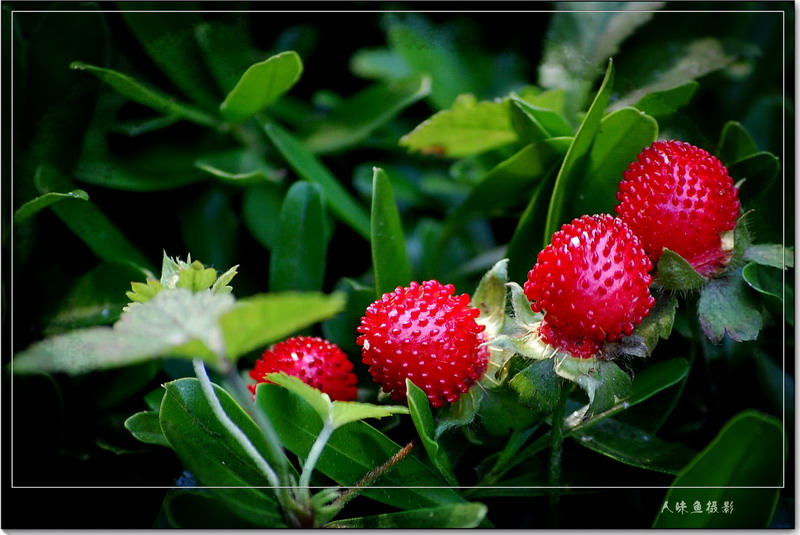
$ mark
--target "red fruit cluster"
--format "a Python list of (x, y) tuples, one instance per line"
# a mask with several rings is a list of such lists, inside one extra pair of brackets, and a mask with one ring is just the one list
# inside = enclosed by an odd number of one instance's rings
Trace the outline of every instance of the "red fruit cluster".
[(702, 149), (681, 141), (657, 141), (643, 151), (624, 173), (624, 179), (620, 184), (616, 199), (621, 202), (615, 208), (617, 215), (624, 220), (641, 240), (646, 252), (653, 262), (657, 262), (665, 247), (677, 253), (689, 262), (702, 276), (712, 276), (725, 268), (731, 257), (731, 249), (722, 247), (721, 234), (734, 229), (739, 212), (738, 191), (726, 169), (718, 159)]
[(537, 261), (529, 273), (523, 289), (535, 312), (545, 311), (540, 333), (545, 342), (578, 357), (588, 358), (599, 353), (601, 342), (618, 340), (624, 335), (631, 335), (634, 328), (649, 312), (655, 302), (649, 291), (652, 265), (636, 236), (623, 221), (608, 215), (582, 216), (563, 226), (554, 235), (550, 244), (538, 254)]
[[(250, 376), (259, 383), (266, 382), (264, 375), (275, 372), (283, 372), (299, 378), (309, 385), (327, 394), (334, 401), (353, 401), (357, 398), (356, 377), (352, 371), (354, 367), (345, 354), (338, 346), (322, 338), (299, 336), (275, 344), (271, 349), (266, 350), (250, 372)], [(256, 385), (250, 385), (250, 389), (254, 394)]]
[(467, 294), (453, 295), (455, 290), (452, 284), (443, 285), (437, 281), (413, 282), (407, 287), (399, 287), (369, 306), (358, 328), (359, 335), (357, 342), (362, 348), (363, 362), (369, 366), (369, 372), (394, 401), (403, 401), (406, 397), (405, 379), (409, 379), (425, 392), (432, 406), (440, 407), (446, 402), (454, 402), (481, 378), (488, 366), (488, 350), (482, 346), (484, 327), (475, 321), (480, 310), (469, 306), (470, 299)]

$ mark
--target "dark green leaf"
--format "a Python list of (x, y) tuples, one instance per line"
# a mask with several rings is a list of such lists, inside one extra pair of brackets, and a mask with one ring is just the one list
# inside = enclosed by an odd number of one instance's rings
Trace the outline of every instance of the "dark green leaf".
[(678, 306), (678, 302), (677, 297), (673, 294), (656, 296), (656, 303), (651, 309), (649, 313), (635, 329), (635, 334), (643, 337), (650, 354), (654, 350), (659, 339), (667, 339), (672, 331), (676, 310)]
[(543, 416), (538, 410), (531, 410), (520, 403), (517, 395), (508, 388), (501, 387), (488, 389), (484, 394), (477, 413), (476, 420), (491, 435), (504, 437), (516, 431), (520, 431), (528, 428), (536, 422), (542, 420)]
[(433, 465), (447, 482), (452, 486), (456, 486), (457, 482), (453, 473), (447, 453), (438, 443), (434, 437), (435, 429), (435, 423), (427, 395), (409, 379), (406, 379), (406, 389), (408, 400), (408, 407), (413, 422), (428, 457)]
[(387, 175), (382, 169), (375, 167), (373, 171), (373, 186), (371, 220), (371, 246), (375, 283), (375, 290), (378, 297), (393, 290), (398, 286), (407, 286), (411, 280), (411, 272), (402, 225), (391, 184)]
[(763, 321), (758, 301), (743, 279), (741, 269), (728, 272), (723, 277), (712, 279), (702, 291), (698, 305), (698, 314), (701, 327), (708, 338), (715, 343), (719, 343), (727, 333), (733, 341), (754, 340), (763, 326)]
[(437, 113), (400, 139), (400, 144), (412, 151), (420, 151), (426, 154), (435, 154), (442, 157), (455, 158), (482, 153), (516, 141), (517, 135), (512, 127), (509, 100), (493, 101), (477, 101), (473, 95), (465, 94), (458, 97), (451, 108)]
[(219, 267), (232, 266), (236, 261), (238, 246), (238, 217), (232, 205), (231, 191), (220, 184), (212, 184), (202, 189), (198, 195), (178, 205), (178, 211), (182, 236), (187, 249), (208, 264)]
[(534, 189), (529, 202), (519, 221), (505, 255), (509, 258), (509, 279), (514, 280), (524, 280), (528, 272), (536, 262), (538, 252), (549, 242), (550, 237), (543, 241), (546, 218), (546, 212), (548, 208), (553, 179), (556, 169), (555, 164), (546, 174), (545, 179), (539, 182)]
[[(159, 415), (164, 435), (186, 468), (205, 486), (243, 487), (235, 489), (227, 489), (219, 495), (231, 509), (241, 516), (259, 525), (273, 526), (282, 524), (282, 516), (271, 490), (255, 486), (269, 487), (269, 481), (258, 469), (239, 443), (215, 416), (197, 380), (193, 378), (186, 378), (167, 383)], [(253, 445), (270, 464), (275, 465), (275, 460), (271, 458), (265, 440), (256, 425), (223, 389), (214, 385), (214, 391), (226, 414), (245, 434)]]
[(785, 247), (779, 244), (760, 244), (750, 246), (744, 251), (743, 258), (748, 261), (756, 263), (765, 266), (774, 267), (783, 270), (789, 268), (794, 267), (793, 256), (794, 251), (792, 247)]
[(250, 66), (242, 75), (238, 83), (228, 94), (219, 108), (224, 118), (232, 122), (240, 122), (252, 116), (274, 102), (296, 83), (303, 71), (303, 63), (295, 51), (286, 51), (273, 56), (265, 60)]
[(252, 42), (252, 36), (248, 29), (244, 20), (241, 19), (232, 24), (216, 21), (210, 21), (199, 24), (194, 27), (194, 35), (209, 71), (212, 75), (222, 93), (226, 94), (234, 88), (243, 73), (252, 65), (264, 57), (263, 53), (256, 49)]
[(781, 166), (779, 158), (771, 153), (767, 152), (757, 152), (746, 157), (728, 166), (728, 172), (735, 182), (745, 179), (747, 180), (743, 188), (754, 188), (755, 193), (759, 193), (768, 187), (776, 178), (780, 172)]
[(551, 358), (534, 362), (515, 375), (509, 384), (517, 393), (522, 404), (541, 413), (551, 413), (557, 405), (561, 388), (561, 381), (554, 370), (554, 363)]
[[(661, 503), (653, 527), (661, 529), (675, 528), (762, 529), (768, 526), (776, 505), (781, 486), (785, 484), (785, 436), (779, 421), (772, 417), (753, 411), (745, 411), (733, 417), (706, 448), (687, 466), (680, 473), (665, 497), (664, 504), (668, 505), (671, 512), (666, 511)], [(681, 503), (687, 505), (687, 514), (679, 514), (676, 506)], [(699, 502), (703, 514), (691, 514), (696, 502)], [(717, 505), (717, 513), (706, 512), (710, 503)], [(725, 505), (733, 506), (733, 510), (726, 510)]]
[(306, 145), (315, 153), (327, 153), (337, 151), (361, 142), (375, 130), (389, 121), (409, 106), (430, 93), (430, 77), (417, 75), (409, 78), (388, 83), (375, 85), (365, 89), (339, 104), (330, 114), (323, 117), (305, 140)]
[(239, 185), (259, 184), (265, 181), (277, 181), (281, 178), (279, 171), (265, 161), (257, 154), (249, 150), (238, 148), (207, 155), (195, 161), (194, 166), (210, 174), (221, 181), (232, 184)]
[[(525, 138), (530, 142), (539, 141), (555, 137), (571, 137), (574, 133), (572, 128), (562, 115), (556, 111), (535, 104), (519, 97), (511, 96), (511, 107), (512, 119), (518, 131), (522, 130), (527, 134)], [(529, 99), (535, 101), (536, 97)]]
[[(50, 206), (58, 217), (100, 258), (107, 261), (125, 263), (143, 269), (150, 269), (150, 263), (144, 256), (96, 206), (89, 201), (79, 203), (59, 203)], [(72, 190), (72, 183), (50, 166), (42, 166), (38, 168), (34, 181), (42, 193)]]
[(323, 527), (336, 528), (359, 529), (380, 529), (384, 528), (395, 529), (460, 529), (473, 528), (479, 525), (487, 511), (487, 507), (479, 503), (467, 503), (450, 505), (384, 514), (367, 517), (353, 518), (329, 522)]
[(645, 95), (633, 106), (651, 117), (660, 118), (672, 115), (689, 103), (694, 95), (699, 86), (698, 82), (693, 80), (684, 84), (665, 90), (652, 92)]
[(165, 437), (160, 425), (158, 412), (154, 411), (145, 411), (134, 414), (125, 421), (125, 428), (137, 439), (145, 443), (158, 445), (166, 447), (170, 447), (169, 443)]
[(356, 51), (351, 57), (349, 65), (351, 72), (357, 76), (367, 79), (384, 80), (398, 80), (409, 76), (413, 73), (410, 68), (403, 58), (397, 53), (391, 50), (384, 48), (366, 48)]
[(219, 322), (224, 339), (225, 350), (228, 357), (233, 360), (250, 351), (276, 341), (306, 327), (333, 316), (345, 307), (344, 297), (340, 294), (327, 295), (311, 292), (285, 292), (272, 294), (262, 294), (238, 300), (235, 307), (221, 317)]
[(477, 386), (474, 386), (464, 394), (454, 403), (447, 405), (439, 411), (437, 418), (437, 423), (434, 435), (435, 440), (438, 440), (444, 432), (455, 427), (460, 427), (470, 424), (475, 418), (484, 395), (483, 389)]
[(644, 469), (671, 474), (676, 474), (693, 458), (696, 453), (681, 443), (674, 443), (666, 442), (642, 430), (610, 418), (592, 426), (589, 430), (579, 431), (569, 436), (577, 442), (589, 449), (607, 456), (617, 461)]
[(235, 529), (279, 528), (285, 526), (279, 517), (275, 518), (276, 523), (272, 525), (258, 525), (243, 519), (232, 512), (218, 496), (231, 492), (235, 495), (239, 493), (239, 489), (214, 489), (210, 491), (204, 489), (196, 490), (176, 490), (172, 489), (165, 497), (162, 509), (171, 528), (194, 530), (209, 529), (231, 530)]
[(656, 140), (658, 133), (658, 124), (653, 118), (633, 108), (623, 108), (609, 114), (602, 119), (593, 144), (589, 153), (587, 166), (583, 179), (577, 187), (570, 209), (570, 215), (577, 217), (583, 214), (613, 213), (613, 208), (618, 202), (616, 198), (619, 183), (623, 178), (623, 173), (642, 150)]
[(119, 72), (78, 62), (72, 62), (71, 69), (87, 71), (95, 75), (122, 95), (140, 104), (148, 107), (168, 116), (176, 116), (190, 121), (200, 125), (215, 128), (219, 127), (219, 122), (216, 118), (201, 110), (179, 102), (173, 98), (158, 91), (144, 86), (132, 78)]
[(84, 191), (79, 189), (64, 193), (58, 193), (54, 192), (45, 194), (38, 197), (27, 202), (14, 212), (14, 223), (19, 224), (25, 221), (43, 209), (57, 202), (70, 199), (74, 199), (88, 201), (89, 199), (88, 194)]
[(272, 250), (279, 236), (279, 215), (284, 196), (283, 188), (277, 184), (269, 183), (262, 183), (248, 187), (244, 190), (242, 211), (243, 222), (254, 237), (268, 250)]
[(733, 121), (729, 121), (724, 126), (722, 130), (716, 154), (725, 166), (730, 166), (758, 152), (758, 148), (755, 142), (740, 123)]
[[(401, 447), (365, 422), (354, 422), (338, 429), (332, 434), (316, 466), (318, 470), (330, 477), (343, 486), (352, 486), (369, 472), (382, 465), (400, 451)], [(377, 501), (403, 509), (412, 509), (465, 502), (455, 491), (442, 487), (443, 481), (413, 456), (409, 455), (380, 477), (373, 488), (366, 488), (362, 494)], [(257, 389), (256, 405), (268, 415), (285, 447), (301, 457), (306, 457), (323, 425), (309, 404), (294, 393), (276, 385), (264, 384)]]
[(289, 190), (281, 208), (279, 223), (279, 230), (270, 261), (269, 288), (271, 292), (290, 291), (319, 291), (322, 287), (327, 257), (328, 240), (327, 239), (325, 205), (321, 189), (318, 185), (307, 182), (297, 182)]
[(694, 269), (684, 258), (668, 249), (664, 249), (662, 254), (657, 263), (655, 282), (662, 287), (668, 290), (691, 290), (700, 288), (706, 284), (707, 280)]
[(558, 361), (555, 367), (556, 374), (578, 384), (586, 393), (589, 399), (588, 409), (585, 415), (590, 417), (602, 413), (627, 400), (632, 390), (632, 382), (630, 377), (613, 362), (593, 359), (585, 359), (567, 356), (563, 357), (557, 356)]
[(783, 295), (784, 283), (781, 271), (762, 266), (755, 263), (749, 263), (742, 269), (742, 276), (745, 282), (752, 288), (760, 293), (783, 300)]
[(269, 138), (296, 173), (305, 180), (316, 183), (322, 187), (329, 207), (342, 221), (350, 226), (368, 241), (370, 234), (370, 218), (366, 212), (336, 178), (306, 147), (287, 132), (274, 123), (265, 125), (265, 130)]
[(359, 354), (362, 348), (355, 342), (357, 337), (353, 336), (368, 305), (375, 301), (375, 292), (374, 287), (366, 287), (350, 279), (342, 279), (336, 285), (334, 290), (345, 295), (347, 303), (343, 312), (323, 322), (322, 326), (324, 337), (337, 345), (347, 354)]
[(577, 175), (584, 165), (601, 124), (602, 117), (613, 87), (614, 73), (613, 61), (609, 60), (604, 80), (592, 104), (582, 122), (565, 157), (557, 176), (550, 202), (545, 227), (544, 242), (549, 243), (552, 235), (563, 223), (563, 211), (567, 200), (573, 191)]

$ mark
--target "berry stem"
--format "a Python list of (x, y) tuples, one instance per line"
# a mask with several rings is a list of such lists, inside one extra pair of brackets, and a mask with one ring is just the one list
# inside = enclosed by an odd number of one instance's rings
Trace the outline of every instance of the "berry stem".
[(550, 447), (549, 472), (548, 483), (550, 488), (549, 499), (550, 519), (552, 528), (558, 527), (558, 508), (560, 500), (561, 472), (561, 460), (564, 436), (563, 431), (564, 426), (563, 423), (568, 395), (572, 388), (572, 384), (562, 380), (562, 384), (557, 405), (552, 414), (552, 425)]

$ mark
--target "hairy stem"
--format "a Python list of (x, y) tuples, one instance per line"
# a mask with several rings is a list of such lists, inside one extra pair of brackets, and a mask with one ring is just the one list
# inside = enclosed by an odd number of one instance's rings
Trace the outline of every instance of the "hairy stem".
[(310, 478), (317, 462), (334, 429), (330, 421), (326, 421), (320, 433), (314, 443), (304, 464), (299, 483), (299, 487), (308, 487), (310, 482)]

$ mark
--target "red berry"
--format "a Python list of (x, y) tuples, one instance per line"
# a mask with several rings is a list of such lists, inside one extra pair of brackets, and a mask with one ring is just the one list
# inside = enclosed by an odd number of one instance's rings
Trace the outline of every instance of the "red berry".
[[(254, 369), (250, 371), (250, 376), (259, 383), (267, 382), (264, 375), (275, 372), (283, 372), (299, 378), (309, 385), (329, 395), (332, 401), (353, 401), (357, 398), (356, 377), (352, 371), (354, 367), (345, 354), (338, 346), (322, 338), (298, 336), (280, 342), (264, 352), (260, 359), (256, 361)], [(250, 385), (250, 389), (254, 394), (256, 385)]]
[(532, 309), (536, 312), (545, 311), (539, 334), (548, 344), (578, 357), (588, 358), (598, 353), (602, 342), (619, 340), (623, 335), (631, 335), (635, 327), (649, 312), (655, 302), (649, 291), (652, 265), (631, 229), (619, 219), (606, 214), (582, 217), (562, 226), (553, 236), (551, 244), (540, 252), (524, 286), (524, 293), (532, 303)]
[(479, 310), (469, 306), (470, 299), (467, 294), (453, 295), (455, 288), (452, 284), (443, 285), (436, 280), (421, 283), (413, 282), (407, 287), (399, 287), (393, 292), (387, 293), (368, 307), (359, 327), (358, 344), (362, 346), (363, 359), (374, 379), (393, 400), (402, 402), (406, 397), (405, 379), (409, 379), (426, 393), (432, 406), (440, 407), (446, 402), (454, 402), (485, 374), (488, 364), (488, 350), (482, 346), (484, 326), (478, 324), (475, 319), (479, 314)]
[(739, 212), (738, 191), (726, 169), (718, 159), (702, 149), (681, 141), (657, 141), (643, 151), (624, 173), (624, 180), (620, 182), (615, 211), (641, 239), (646, 252), (653, 262), (657, 262), (665, 247), (683, 257), (701, 274), (708, 277), (723, 271), (732, 254), (730, 247), (723, 248), (721, 234), (734, 229)]

